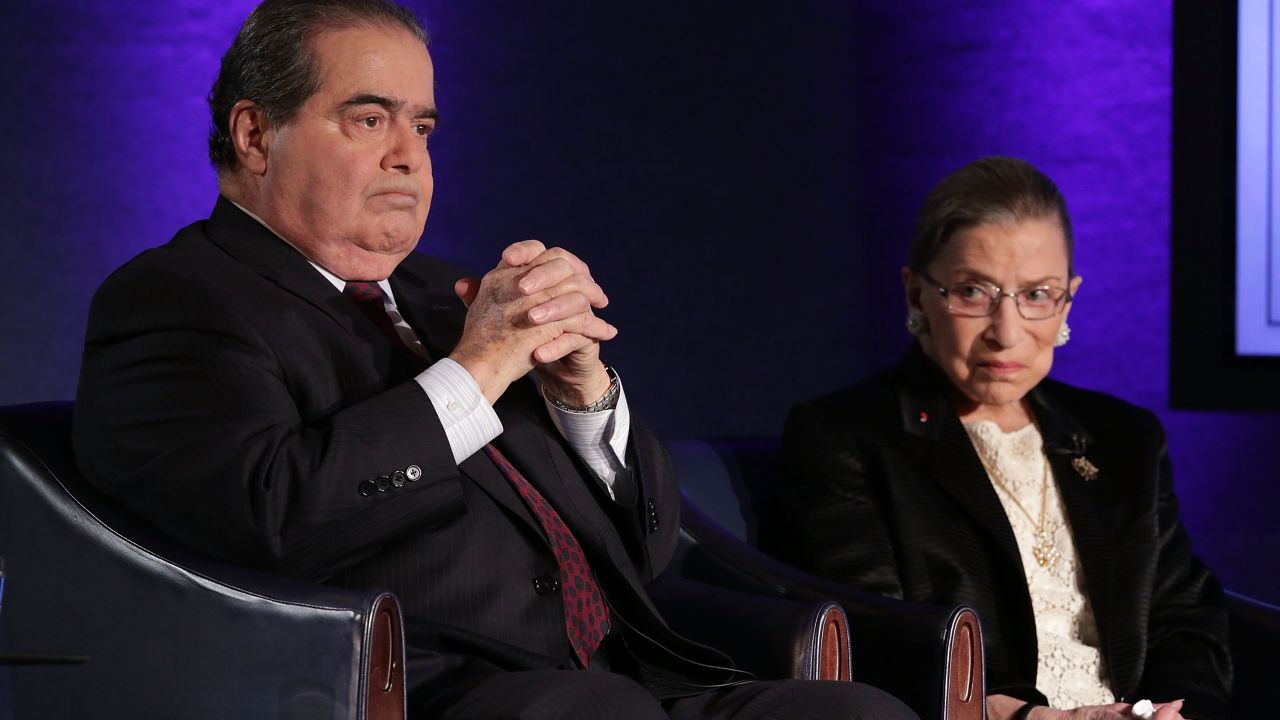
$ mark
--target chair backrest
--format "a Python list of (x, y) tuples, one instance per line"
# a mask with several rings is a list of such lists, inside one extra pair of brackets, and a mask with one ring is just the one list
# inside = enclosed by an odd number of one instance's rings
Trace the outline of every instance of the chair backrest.
[(756, 547), (760, 546), (760, 531), (768, 527), (768, 514), (776, 505), (777, 483), (781, 476), (777, 440), (745, 437), (724, 439), (669, 439), (665, 441), (684, 494), (721, 527), (736, 537)]
[(1232, 715), (1236, 717), (1250, 717), (1274, 703), (1274, 682), (1280, 667), (1280, 628), (1280, 607), (1275, 606), (1228, 591), (1227, 598), (1229, 613), (1230, 641), (1235, 674), (1231, 701)]
[(403, 645), (399, 607), (390, 594), (320, 586), (231, 566), (177, 546), (85, 483), (78, 474), (70, 448), (71, 404), (46, 403), (0, 408), (0, 554), (6, 559), (7, 581), (0, 619), (0, 653), (61, 653), (87, 656), (84, 665), (0, 667), (0, 718), (8, 711), (15, 717), (182, 718), (404, 718)]
[[(853, 641), (851, 671), (853, 678), (890, 690), (924, 717), (952, 720), (976, 720), (985, 716), (985, 673), (981, 629), (976, 613), (966, 606), (928, 606), (884, 598), (810, 576), (727, 537), (731, 534), (755, 547), (774, 524), (769, 514), (777, 511), (777, 484), (782, 476), (776, 441), (758, 438), (710, 440), (682, 439), (666, 441), (685, 495), (681, 545), (674, 562), (689, 576), (744, 590), (767, 588), (793, 597), (835, 599), (846, 612)], [(778, 547), (786, 538), (771, 538)]]

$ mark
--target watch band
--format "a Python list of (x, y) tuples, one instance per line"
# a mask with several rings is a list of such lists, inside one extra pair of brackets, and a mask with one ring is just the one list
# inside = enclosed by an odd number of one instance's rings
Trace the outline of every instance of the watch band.
[(597, 400), (585, 406), (572, 406), (553, 396), (549, 393), (546, 385), (542, 386), (544, 396), (556, 409), (566, 412), (582, 414), (593, 413), (613, 409), (616, 405), (620, 390), (620, 382), (616, 373), (610, 366), (605, 365), (605, 370), (610, 379), (610, 385), (604, 394)]
[(1011, 715), (1009, 720), (1026, 720), (1032, 711), (1037, 707), (1043, 707), (1043, 706), (1033, 702), (1027, 702)]

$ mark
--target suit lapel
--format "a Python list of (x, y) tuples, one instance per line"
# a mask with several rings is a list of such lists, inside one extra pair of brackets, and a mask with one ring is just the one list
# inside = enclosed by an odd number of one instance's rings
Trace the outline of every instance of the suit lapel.
[[(540, 431), (541, 418), (528, 417), (530, 410), (512, 395), (530, 391), (527, 381), (514, 383), (494, 407), (505, 429), (492, 443), (526, 478), (558, 513), (590, 555), (598, 556), (602, 550), (617, 565), (624, 568), (625, 550), (610, 540), (616, 535), (604, 530), (609, 521), (586, 487), (575, 487), (586, 481), (565, 453), (551, 446), (555, 443), (553, 432)], [(459, 465), (460, 470), (497, 502), (547, 542), (544, 529), (511, 484), (483, 453), (478, 452)]]
[[(612, 550), (611, 543), (604, 540), (615, 535), (604, 531), (610, 522), (589, 489), (582, 485), (592, 479), (583, 477), (582, 472), (563, 449), (558, 446), (554, 429), (541, 427), (542, 418), (525, 418), (523, 422), (503, 423), (507, 428), (495, 443), (538, 489), (571, 529), (582, 545), (599, 549)], [(529, 409), (522, 408), (520, 412), (528, 413)]]
[(899, 404), (904, 433), (921, 440), (925, 471), (951, 496), (1002, 549), (1007, 560), (1015, 566), (1017, 574), (1025, 579), (1017, 542), (1003, 507), (967, 433), (942, 392), (937, 380), (922, 353), (916, 348), (908, 356), (899, 370)]
[(219, 197), (207, 226), (208, 235), (212, 241), (233, 257), (265, 278), (321, 311), (351, 334), (356, 335), (358, 326), (370, 322), (356, 306), (343, 298), (341, 293), (312, 266), (304, 256), (256, 220), (249, 216), (223, 197)]
[[(1043, 383), (1029, 394), (1032, 408), (1040, 425), (1054, 478), (1064, 505), (1074, 544), (1084, 573), (1085, 587), (1096, 618), (1113, 687), (1119, 695), (1136, 688), (1139, 679), (1136, 675), (1140, 662), (1138, 644), (1124, 641), (1119, 637), (1140, 618), (1137, 604), (1140, 600), (1135, 593), (1124, 592), (1126, 577), (1139, 577), (1141, 569), (1123, 559), (1147, 557), (1145, 552), (1126, 552), (1116, 546), (1121, 539), (1116, 537), (1119, 513), (1124, 503), (1108, 462), (1091, 451), (1094, 440), (1065, 407), (1054, 401), (1051, 390)], [(1079, 464), (1086, 458), (1096, 474)]]
[[(595, 481), (576, 465), (570, 454), (559, 444), (557, 431), (543, 425), (543, 417), (532, 417), (520, 422), (503, 423), (508, 428), (494, 443), (519, 468), (559, 514), (591, 558), (608, 557), (607, 567), (600, 567), (597, 560), (595, 570), (599, 573), (611, 569), (629, 568), (633, 565), (610, 519), (585, 483)], [(634, 573), (622, 571), (621, 575), (637, 593), (642, 594), (639, 582)], [(516, 412), (537, 412), (542, 408), (535, 404), (523, 404)]]
[(978, 456), (966, 431), (955, 416), (951, 415), (948, 424), (926, 458), (926, 466), (929, 472), (964, 509), (978, 521), (978, 525), (986, 530), (1003, 550), (1008, 560), (1016, 566), (1019, 575), (1024, 576), (1020, 552), (1006, 513)]
[[(423, 277), (403, 262), (389, 278), (397, 309), (419, 338), (433, 362), (445, 357), (454, 349), (461, 334), (465, 316), (462, 305), (451, 290), (434, 287)], [(546, 542), (545, 532), (512, 485), (483, 452), (477, 452), (459, 464), (459, 469), (497, 503), (506, 508), (511, 516), (517, 518)], [(505, 432), (492, 442), (522, 473), (526, 473), (524, 464), (504, 437), (522, 423), (509, 420), (516, 411), (516, 404), (501, 398), (495, 408)], [(507, 394), (516, 391), (514, 385)]]

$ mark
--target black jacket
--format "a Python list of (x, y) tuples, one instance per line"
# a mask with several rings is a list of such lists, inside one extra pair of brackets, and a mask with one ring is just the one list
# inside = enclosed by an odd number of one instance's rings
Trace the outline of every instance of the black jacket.
[[(1032, 609), (1016, 541), (1002, 505), (960, 421), (943, 394), (946, 380), (916, 347), (895, 370), (794, 408), (782, 439), (786, 475), (777, 525), (761, 539), (773, 553), (821, 575), (883, 594), (923, 602), (968, 604), (978, 610), (984, 633), (989, 691), (1045, 702), (1036, 689), (1037, 646)], [(1028, 396), (1073, 533), (1100, 634), (1102, 656), (1115, 695), (1126, 701), (1187, 699), (1183, 715), (1200, 718), (1224, 718), (1231, 673), (1223, 595), (1217, 582), (1194, 556), (1179, 517), (1163, 428), (1153, 413), (1109, 396), (1045, 379)], [(1096, 479), (1087, 480), (1071, 463), (1082, 456), (1099, 469)]]
[[(427, 394), (410, 378), (395, 378), (397, 348), (360, 309), (315, 271), (299, 253), (223, 198), (208, 220), (182, 229), (170, 243), (136, 257), (106, 280), (92, 303), (75, 415), (74, 446), (85, 477), (170, 535), (193, 547), (239, 563), (303, 578), (395, 591), (405, 608), (412, 684), (458, 673), (459, 668), (531, 669), (572, 667), (560, 596), (534, 580), (556, 572), (557, 564), (542, 530), (508, 481), (482, 452), (457, 464)], [(684, 693), (683, 680), (709, 685), (727, 678), (725, 657), (673, 634), (658, 615), (642, 588), (668, 563), (677, 542), (679, 495), (665, 451), (642, 423), (633, 422), (628, 457), (640, 497), (632, 508), (609, 507), (591, 474), (555, 429), (531, 380), (514, 383), (495, 406), (505, 430), (494, 442), (559, 512), (581, 542), (646, 683), (658, 696)], [(398, 307), (435, 358), (446, 356), (460, 336), (466, 310), (452, 291), (458, 272), (424, 255), (411, 253), (390, 278)]]

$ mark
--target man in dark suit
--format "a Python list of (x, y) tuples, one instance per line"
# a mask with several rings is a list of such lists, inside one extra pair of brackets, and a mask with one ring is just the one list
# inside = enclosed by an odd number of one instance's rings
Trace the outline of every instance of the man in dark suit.
[(845, 683), (752, 683), (721, 654), (669, 630), (643, 591), (675, 551), (679, 497), (664, 451), (649, 431), (631, 416), (618, 377), (599, 360), (599, 344), (617, 331), (592, 313), (608, 301), (584, 264), (568, 252), (527, 240), (506, 248), (497, 266), (477, 282), (413, 250), (423, 229), (434, 188), (427, 142), (436, 121), (433, 69), (422, 28), (410, 13), (384, 0), (269, 0), (252, 13), (225, 57), (210, 97), (214, 128), (209, 142), (221, 194), (210, 218), (181, 230), (170, 243), (130, 261), (103, 284), (92, 305), (75, 420), (76, 455), (88, 478), (179, 540), (233, 561), (314, 580), (396, 591), (406, 612), (412, 713), (422, 717), (911, 717), (903, 705), (871, 688)]

